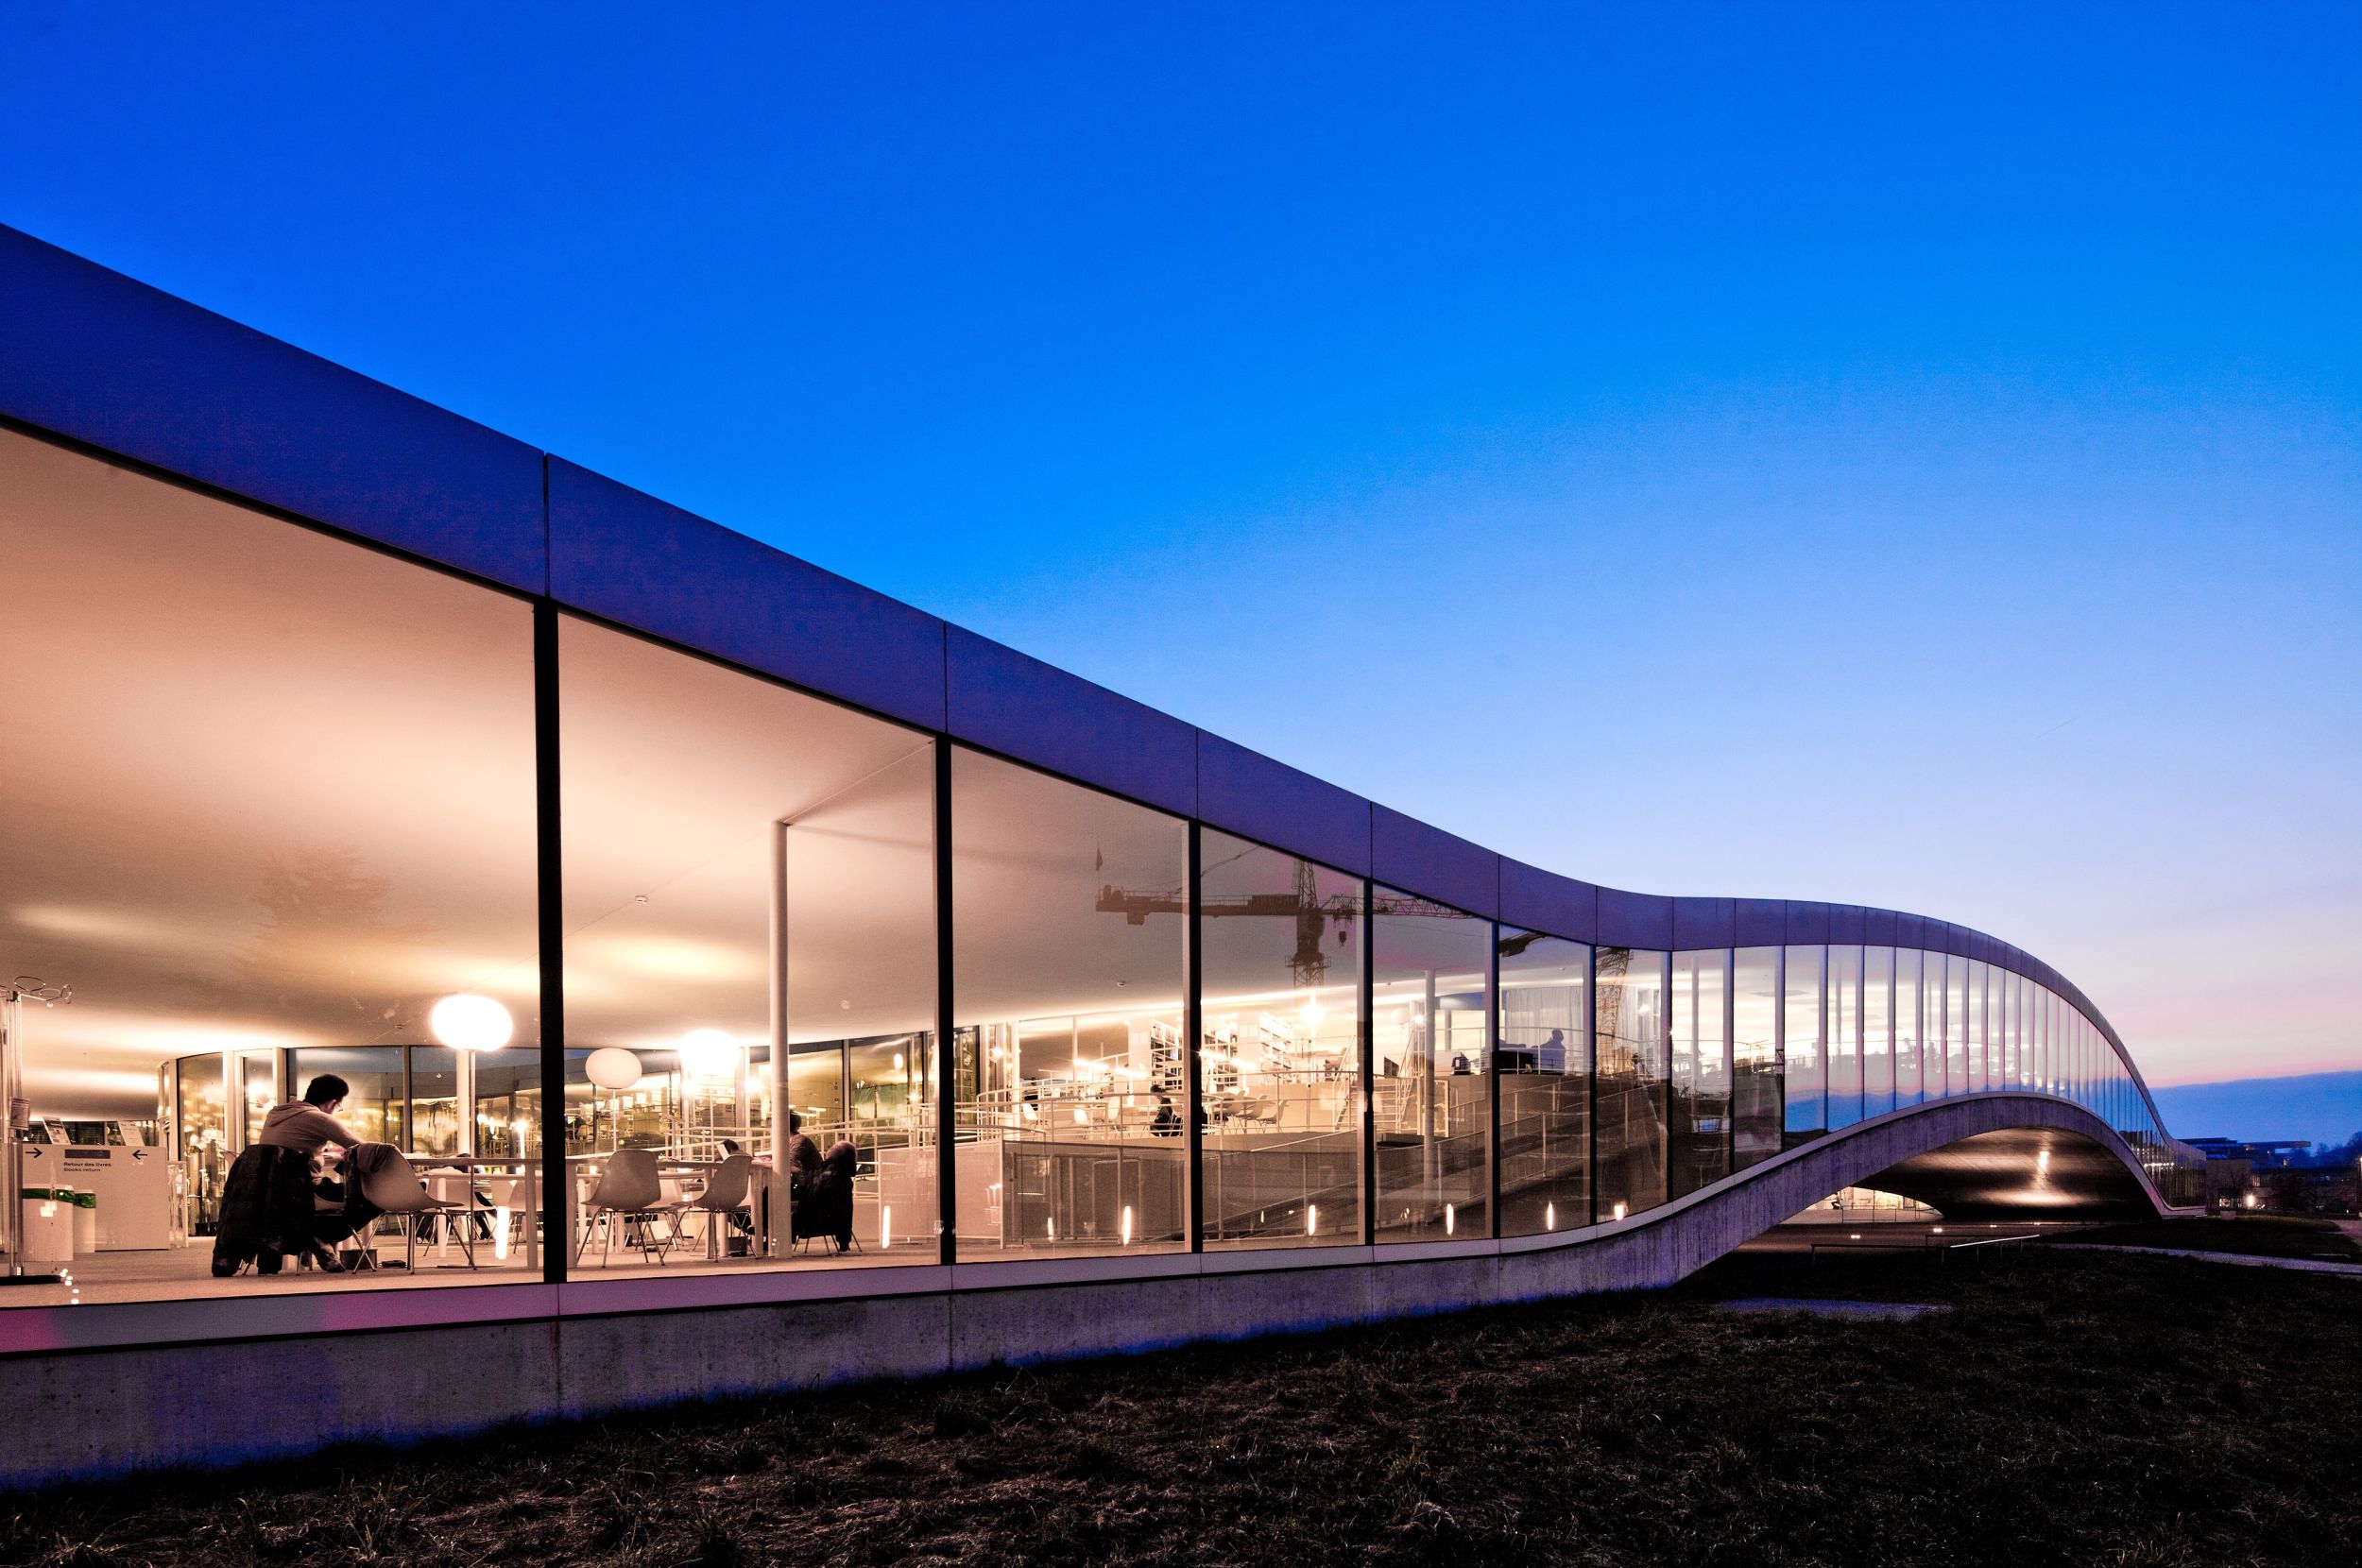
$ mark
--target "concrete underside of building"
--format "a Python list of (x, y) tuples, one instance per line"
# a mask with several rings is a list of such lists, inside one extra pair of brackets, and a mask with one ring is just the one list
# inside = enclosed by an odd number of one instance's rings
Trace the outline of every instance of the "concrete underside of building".
[[(1998, 1094), (1923, 1105), (1856, 1125), (1625, 1223), (1524, 1240), (1290, 1251), (669, 1280), (676, 1303), (660, 1310), (616, 1310), (619, 1291), (600, 1282), (491, 1287), (501, 1321), (314, 1333), (12, 1355), (7, 1370), (22, 1422), (0, 1456), (0, 1476), (25, 1486), (177, 1466), (222, 1467), (356, 1440), (403, 1442), (723, 1397), (769, 1394), (1309, 1331), (1555, 1297), (1668, 1287), (1840, 1188), (1866, 1185), (1954, 1202), (1968, 1214), (2051, 1220), (2171, 1213), (2144, 1178), (2136, 1153), (2087, 1111), (2045, 1097)], [(111, 1311), (157, 1313), (157, 1332), (169, 1332), (170, 1303)]]

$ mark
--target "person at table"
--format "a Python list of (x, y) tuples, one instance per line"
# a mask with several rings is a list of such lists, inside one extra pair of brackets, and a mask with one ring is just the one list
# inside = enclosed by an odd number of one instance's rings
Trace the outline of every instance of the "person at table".
[(791, 1110), (788, 1116), (787, 1163), (793, 1186), (798, 1190), (808, 1190), (823, 1167), (823, 1158), (813, 1140), (803, 1133), (800, 1116)]
[(348, 1082), (332, 1073), (313, 1077), (301, 1099), (274, 1107), (267, 1115), (262, 1130), (253, 1141), (257, 1144), (292, 1150), (309, 1158), (331, 1143), (350, 1150), (363, 1141), (335, 1119), (335, 1113), (351, 1092)]

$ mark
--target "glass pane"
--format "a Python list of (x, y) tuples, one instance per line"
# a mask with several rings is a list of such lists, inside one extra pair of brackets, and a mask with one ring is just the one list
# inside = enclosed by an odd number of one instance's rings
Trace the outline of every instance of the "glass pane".
[(1669, 1042), (1667, 1008), (1668, 953), (1602, 946), (1597, 949), (1595, 1035), (1597, 1057), (1597, 1217), (1602, 1220), (1618, 1219), (1662, 1203), (1667, 1194), (1666, 1083)]
[(1968, 1017), (1968, 961), (1957, 956), (1945, 957), (1947, 1063), (1948, 1092), (1956, 1095), (1974, 1091), (1977, 1085)]
[(1488, 1236), (1490, 1119), (1486, 990), (1491, 923), (1413, 895), (1380, 887), (1373, 923), (1373, 1035), (1378, 1075), (1373, 1086), (1378, 1240), (1397, 1241)]
[(1493, 1059), (1498, 1077), (1502, 1236), (1537, 1235), (1590, 1222), (1590, 1008), (1588, 1004), (1590, 948), (1586, 944), (1506, 929), (1499, 938), (1499, 1045)]
[(958, 1248), (961, 1260), (1166, 1249), (1186, 1246), (1184, 995), (1187, 984), (1187, 826), (1182, 820), (958, 747), (952, 760), (955, 1018), (964, 1045), (958, 1093)]
[(1731, 1075), (1725, 1029), (1730, 955), (1722, 949), (1672, 954), (1669, 1197), (1680, 1197), (1720, 1180), (1729, 1170)]
[[(742, 1266), (794, 1256), (851, 1262), (932, 1262), (936, 1259), (935, 977), (933, 746), (927, 736), (624, 634), (566, 618), (559, 628), (570, 1153), (583, 1272), (689, 1263)], [(849, 1116), (840, 1095), (799, 1102), (789, 1064), (799, 1050), (838, 1051), (848, 1045), (857, 1086)], [(688, 1205), (677, 1219), (650, 1219), (625, 1203), (650, 1166), (664, 1202)], [(624, 1150), (646, 1150), (648, 1162), (617, 1160)]]
[(1779, 947), (1741, 947), (1735, 953), (1734, 996), (1733, 1167), (1741, 1170), (1780, 1151), (1782, 1145), (1782, 1089), (1777, 1048), (1777, 1031), (1780, 1009)]
[(1794, 946), (1784, 950), (1782, 1066), (1786, 1136), (1789, 1147), (1820, 1135), (1825, 1126), (1825, 1076), (1823, 995), (1824, 948), (1819, 946)]
[(539, 1114), (541, 1101), (539, 1053), (531, 1050), (510, 1049), (480, 1053), (474, 1060), (474, 1107), (477, 1150), (480, 1154), (525, 1157), (538, 1154), (540, 1149)]
[[(75, 1004), (26, 1017), (24, 1083), (34, 1113), (49, 1119), (136, 1120), (152, 1115), (161, 1066), (179, 1061), (175, 1141), (188, 1153), (180, 1217), (200, 1232), (215, 1225), (232, 1149), (257, 1177), (286, 1159), (267, 1115), (250, 1122), (247, 1096), (275, 1098), (275, 1074), (239, 1072), (236, 1060), (367, 1047), (440, 1046), (431, 1020), (438, 1002), (464, 993), (505, 1020), (508, 1044), (534, 1045), (538, 1006), (532, 607), (523, 600), (13, 433), (0, 432), (0, 553), (20, 588), (0, 619), (0, 702), (21, 718), (0, 762), (0, 863), (9, 873), (0, 930), (10, 971), (73, 984)], [(368, 1276), (302, 1272), (300, 1255), (228, 1242), (215, 1280), (214, 1247), (172, 1248), (175, 1174), (154, 1161), (108, 1202), (110, 1243), (73, 1270), (82, 1302), (523, 1278), (486, 1267)], [(464, 1191), (469, 1168), (447, 1165), (433, 1177)], [(9, 1304), (44, 1304), (46, 1286), (12, 1292)], [(357, 1115), (349, 1134), (383, 1134)]]
[(1924, 1030), (1921, 983), (1921, 954), (1915, 949), (1895, 950), (1894, 1010), (1894, 1103), (1898, 1108), (1918, 1104), (1922, 1096), (1922, 1041)]
[(1361, 1240), (1361, 973), (1364, 920), (1360, 878), (1207, 828), (1200, 836), (1205, 1114), (1202, 1228), (1207, 1248), (1353, 1243)]
[(1982, 961), (1968, 960), (1965, 986), (1969, 1086), (1974, 1092), (1986, 1092), (1996, 1085), (1997, 1074), (1993, 1069), (1988, 1032), (1988, 969)]
[(1862, 1060), (1863, 1090), (1862, 1114), (1865, 1118), (1884, 1114), (1893, 1108), (1893, 985), (1894, 949), (1887, 946), (1870, 946), (1865, 951), (1863, 1004)]
[(1848, 945), (1829, 947), (1828, 1006), (1829, 1125), (1832, 1130), (1859, 1121), (1862, 1108), (1862, 988), (1863, 948)]

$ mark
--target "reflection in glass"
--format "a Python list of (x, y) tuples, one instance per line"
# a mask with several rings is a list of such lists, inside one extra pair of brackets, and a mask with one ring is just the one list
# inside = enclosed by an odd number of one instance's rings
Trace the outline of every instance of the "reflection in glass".
[(1892, 995), (1894, 956), (1892, 947), (1874, 946), (1865, 949), (1862, 1015), (1862, 1116), (1864, 1119), (1886, 1113), (1893, 1108)]
[(1922, 1097), (1922, 1061), (1921, 1045), (1924, 1028), (1922, 1010), (1920, 953), (1916, 949), (1899, 948), (1894, 950), (1894, 997), (1893, 1031), (1894, 1088), (1893, 1102), (1898, 1108), (1918, 1104)]
[(1365, 924), (1361, 879), (1247, 841), (1206, 828), (1201, 833), (1201, 917), (1205, 1099), (1203, 1233), (1207, 1248), (1333, 1244), (1361, 1239), (1361, 946)]
[(1373, 923), (1373, 1037), (1377, 1072), (1371, 1103), (1375, 1126), (1378, 1240), (1390, 1241), (1488, 1236), (1490, 1119), (1486, 990), (1491, 925), (1461, 911), (1379, 887)]
[(1991, 1045), (1989, 968), (1982, 961), (1969, 960), (1967, 967), (1966, 989), (1967, 1009), (1966, 1019), (1970, 1081), (1972, 1089), (1983, 1093), (1998, 1086), (1999, 1074)]
[(1856, 945), (1832, 945), (1829, 949), (1828, 999), (1829, 1128), (1833, 1130), (1859, 1121), (1862, 1112), (1862, 994), (1863, 948)]
[[(262, 1130), (286, 1054), (428, 1043), (431, 1009), (454, 993), (483, 995), (505, 1006), (530, 1048), (538, 1002), (532, 606), (522, 599), (18, 434), (0, 431), (0, 554), (18, 586), (0, 620), (0, 705), (19, 719), (0, 766), (1, 947), (13, 973), (70, 982), (76, 999), (26, 1030), (23, 1093), (47, 1122), (141, 1120), (168, 1063), (178, 1159), (140, 1166), (158, 1210), (174, 1210), (199, 1236), (214, 1228), (231, 1164)], [(139, 1252), (111, 1247), (77, 1263), (74, 1284), (84, 1303), (217, 1291), (209, 1247)], [(447, 1097), (438, 1125), (446, 1145), (459, 1143), (458, 1105)], [(321, 1287), (409, 1283), (394, 1273), (360, 1281), (313, 1275)], [(37, 1287), (11, 1303), (47, 1304)]]
[(1667, 1196), (1668, 953), (1600, 946), (1596, 957), (1596, 1217), (1602, 1221), (1619, 1219), (1660, 1204)]
[(954, 1014), (961, 1039), (956, 1232), (960, 1259), (1166, 1249), (1186, 1245), (1184, 996), (1187, 984), (1187, 825), (1180, 819), (956, 746), (952, 755)]
[[(934, 1262), (937, 1224), (934, 1011), (933, 750), (924, 735), (621, 633), (565, 617), (560, 622), (561, 719), (570, 1163), (586, 1267), (640, 1265), (647, 1242), (716, 1264), (807, 1254), (866, 1262)], [(678, 1223), (636, 1220), (600, 1196), (618, 1149), (649, 1150), (670, 1201), (691, 1205)], [(819, 1115), (796, 1109), (794, 1058), (808, 1048), (850, 1063), (855, 1103), (824, 1098)], [(629, 1167), (617, 1166), (608, 1197), (628, 1189)], [(611, 1085), (592, 1081), (602, 1063), (619, 1076)]]
[(1505, 927), (1498, 939), (1500, 1042), (1492, 1060), (1498, 1078), (1501, 1235), (1528, 1236), (1581, 1227), (1590, 1221), (1590, 1066), (1589, 946), (1583, 944)]
[(1726, 949), (1673, 953), (1671, 960), (1671, 1067), (1669, 1084), (1669, 1197), (1681, 1197), (1722, 1178), (1729, 1170), (1731, 1076), (1725, 1027), (1730, 957)]
[(1816, 945), (1787, 946), (1784, 957), (1783, 1077), (1786, 1138), (1790, 1147), (1820, 1135), (1825, 1128), (1825, 1077), (1823, 994), (1824, 947)]
[(1781, 1001), (1779, 970), (1780, 949), (1772, 946), (1737, 948), (1734, 956), (1733, 1012), (1733, 1167), (1740, 1170), (1780, 1152), (1782, 1146), (1782, 1107), (1777, 1032)]

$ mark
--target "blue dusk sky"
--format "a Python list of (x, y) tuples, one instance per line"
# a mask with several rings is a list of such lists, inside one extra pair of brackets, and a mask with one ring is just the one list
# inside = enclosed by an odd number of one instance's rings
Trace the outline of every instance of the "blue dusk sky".
[(2362, 8), (2325, 6), (1372, 6), (154, 7), (21, 4), (0, 16), (0, 219), (580, 462), (1504, 852), (1614, 886), (1894, 905), (1980, 927), (2054, 961), (2106, 1009), (2159, 1083), (2362, 1069)]

